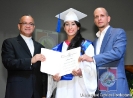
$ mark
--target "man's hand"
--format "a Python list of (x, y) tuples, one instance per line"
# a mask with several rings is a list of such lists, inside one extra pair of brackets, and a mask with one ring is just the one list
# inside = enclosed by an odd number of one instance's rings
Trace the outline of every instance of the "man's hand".
[(31, 62), (32, 64), (38, 62), (36, 61), (41, 61), (42, 62), (46, 60), (45, 56), (41, 54), (36, 54), (33, 58), (32, 56)]
[(92, 57), (88, 56), (85, 54), (79, 57), (79, 62), (83, 61), (94, 62)]

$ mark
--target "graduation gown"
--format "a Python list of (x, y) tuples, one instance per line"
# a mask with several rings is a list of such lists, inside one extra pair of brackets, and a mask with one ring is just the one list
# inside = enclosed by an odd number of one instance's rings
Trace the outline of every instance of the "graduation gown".
[[(82, 73), (82, 77), (77, 76), (73, 76), (72, 80), (60, 80), (59, 82), (55, 82), (50, 74), (48, 77), (48, 87), (47, 98), (51, 98), (49, 97), (51, 96), (54, 89), (56, 88), (56, 93), (55, 98), (93, 98), (90, 96), (94, 95), (97, 87), (97, 80), (96, 65), (92, 62), (88, 62), (85, 61), (81, 62), (79, 67), (81, 68)], [(89, 56), (93, 56), (94, 54), (94, 49), (92, 45), (92, 44), (88, 44), (89, 42), (86, 40), (84, 43), (86, 44), (85, 47), (86, 47), (85, 52), (85, 54)], [(68, 46), (64, 41), (61, 46), (60, 44), (62, 52), (65, 51), (67, 51)], [(87, 44), (90, 45), (88, 47)], [(57, 46), (59, 46), (58, 44)]]

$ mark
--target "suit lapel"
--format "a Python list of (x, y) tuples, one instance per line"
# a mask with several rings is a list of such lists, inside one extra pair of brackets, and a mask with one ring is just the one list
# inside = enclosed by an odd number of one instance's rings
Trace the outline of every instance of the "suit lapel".
[(34, 51), (33, 56), (38, 53), (37, 50), (37, 44), (34, 39), (32, 39), (33, 41), (34, 47)]
[(17, 38), (18, 43), (19, 43), (26, 52), (32, 57), (32, 56), (28, 47), (26, 43), (23, 38), (19, 35)]
[(94, 53), (96, 56), (96, 45), (98, 38), (93, 42), (94, 49)]
[(111, 35), (111, 28), (113, 27), (109, 27), (108, 30), (107, 30), (105, 35), (103, 39), (101, 47), (100, 52), (101, 53), (104, 51), (105, 47), (107, 44)]

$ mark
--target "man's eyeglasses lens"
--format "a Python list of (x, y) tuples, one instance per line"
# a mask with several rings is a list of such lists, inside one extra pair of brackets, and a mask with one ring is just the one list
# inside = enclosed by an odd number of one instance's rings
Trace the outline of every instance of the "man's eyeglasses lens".
[(32, 23), (18, 23), (21, 24), (25, 26), (29, 26), (27, 25), (31, 26), (34, 26), (34, 24)]

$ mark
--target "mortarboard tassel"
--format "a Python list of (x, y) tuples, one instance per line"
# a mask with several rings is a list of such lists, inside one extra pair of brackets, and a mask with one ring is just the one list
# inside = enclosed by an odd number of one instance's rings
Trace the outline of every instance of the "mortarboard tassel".
[(60, 15), (59, 13), (58, 22), (57, 20), (57, 25), (56, 32), (60, 33), (61, 28), (61, 24)]

